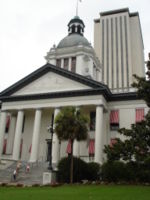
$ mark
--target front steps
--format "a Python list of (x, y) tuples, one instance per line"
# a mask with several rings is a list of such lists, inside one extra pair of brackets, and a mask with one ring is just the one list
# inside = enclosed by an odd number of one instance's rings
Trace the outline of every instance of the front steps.
[[(17, 162), (13, 161), (5, 161), (5, 165), (8, 165), (7, 167), (0, 167), (0, 182), (3, 183), (18, 183), (26, 185), (30, 185), (39, 184), (41, 185), (43, 181), (43, 172), (47, 172), (48, 163), (46, 162), (41, 162), (30, 164), (30, 170), (31, 171), (27, 172), (26, 171), (27, 162), (21, 162), (21, 166), (17, 175), (17, 177), (15, 181), (13, 179), (13, 172), (16, 168), (17, 164)], [(4, 165), (1, 162), (0, 166)], [(6, 164), (6, 162), (9, 162), (9, 165), (8, 163)]]

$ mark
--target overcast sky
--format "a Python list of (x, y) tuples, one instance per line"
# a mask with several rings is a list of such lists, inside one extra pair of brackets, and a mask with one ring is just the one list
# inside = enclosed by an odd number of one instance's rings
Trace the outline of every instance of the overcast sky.
[[(0, 0), (0, 92), (25, 76), (29, 74), (46, 63), (44, 57), (54, 43), (57, 45), (61, 39), (67, 35), (67, 25), (71, 18), (75, 16), (77, 0)], [(95, 18), (99, 18), (99, 12), (128, 7), (131, 12), (139, 12), (141, 22), (145, 51), (145, 58), (147, 58), (147, 54), (150, 49), (150, 0), (82, 0), (82, 3), (79, 3), (79, 15), (83, 20), (86, 26), (85, 31), (85, 36), (93, 45), (93, 29), (94, 25), (93, 21)]]

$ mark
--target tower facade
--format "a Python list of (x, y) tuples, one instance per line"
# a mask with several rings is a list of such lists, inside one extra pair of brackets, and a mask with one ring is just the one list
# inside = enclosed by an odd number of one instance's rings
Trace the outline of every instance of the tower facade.
[(100, 60), (102, 68), (102, 82), (108, 85), (112, 92), (129, 92), (134, 90), (131, 86), (133, 82), (133, 74), (136, 74), (140, 76), (144, 76), (144, 62), (143, 43), (140, 22), (138, 13), (130, 13), (128, 8), (123, 9), (104, 12), (100, 13), (100, 19), (94, 20), (94, 48), (96, 53)]

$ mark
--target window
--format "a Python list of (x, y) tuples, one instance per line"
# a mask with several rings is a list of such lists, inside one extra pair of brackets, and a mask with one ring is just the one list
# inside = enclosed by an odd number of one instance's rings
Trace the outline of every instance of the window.
[(119, 111), (117, 110), (112, 110), (110, 113), (110, 129), (113, 130), (118, 130), (119, 128)]
[(70, 59), (66, 58), (64, 60), (64, 69), (68, 70), (69, 68), (69, 60)]
[(136, 109), (136, 118), (135, 122), (138, 123), (139, 123), (144, 120), (144, 108), (138, 108), (140, 109)]
[(57, 59), (56, 62), (56, 66), (61, 67), (61, 59)]
[(76, 57), (72, 57), (71, 64), (71, 70), (72, 72), (76, 72)]
[(90, 115), (90, 128), (91, 132), (93, 130), (95, 130), (95, 121), (96, 113), (95, 112), (91, 112)]
[(10, 122), (10, 115), (7, 115), (6, 120), (5, 133), (8, 133), (9, 132)]

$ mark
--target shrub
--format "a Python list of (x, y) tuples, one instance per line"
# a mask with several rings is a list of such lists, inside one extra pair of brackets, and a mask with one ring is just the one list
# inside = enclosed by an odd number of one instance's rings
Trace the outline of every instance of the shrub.
[(138, 181), (138, 177), (139, 165), (135, 162), (131, 161), (131, 162), (126, 163), (126, 175), (125, 180), (128, 181)]
[(141, 169), (140, 171), (139, 169), (138, 176), (138, 181), (144, 183), (150, 183), (150, 168), (149, 170), (147, 169)]
[(90, 163), (88, 163), (88, 170), (87, 179), (91, 181), (101, 180), (100, 179), (100, 165), (98, 163), (92, 162)]
[(102, 180), (112, 182), (124, 181), (126, 176), (126, 168), (124, 163), (119, 161), (115, 161), (113, 162), (107, 161), (109, 162), (104, 163), (101, 168), (102, 172)]
[(148, 157), (144, 162), (145, 167), (146, 169), (150, 169), (150, 157)]
[[(82, 180), (87, 178), (88, 168), (87, 163), (82, 160), (78, 158), (74, 157), (73, 160), (73, 182), (80, 182)], [(69, 183), (70, 181), (70, 168), (71, 158), (69, 157), (65, 158), (62, 158), (59, 163), (58, 166), (58, 181), (60, 182), (64, 182)]]

